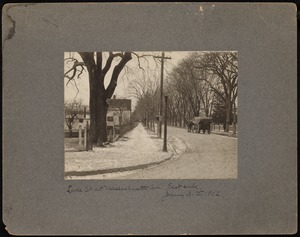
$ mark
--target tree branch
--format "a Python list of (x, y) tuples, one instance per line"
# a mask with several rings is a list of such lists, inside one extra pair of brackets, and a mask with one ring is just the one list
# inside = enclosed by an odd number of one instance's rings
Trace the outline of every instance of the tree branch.
[(103, 59), (102, 52), (98, 52), (97, 51), (96, 56), (97, 70), (100, 71), (102, 70), (102, 61)]
[(106, 90), (107, 96), (107, 98), (111, 98), (115, 90), (117, 83), (118, 77), (120, 73), (126, 64), (126, 63), (132, 59), (131, 52), (125, 52), (121, 60), (118, 65), (116, 65), (113, 71), (112, 75), (111, 80)]
[(86, 67), (95, 67), (96, 63), (95, 65), (94, 54), (93, 52), (78, 52), (78, 53), (81, 57)]
[(102, 70), (102, 77), (104, 78), (106, 74), (109, 70), (111, 66), (112, 62), (115, 57), (119, 57), (123, 58), (125, 56), (121, 53), (116, 53), (114, 54), (113, 52), (109, 52), (109, 56), (106, 62), (106, 64)]

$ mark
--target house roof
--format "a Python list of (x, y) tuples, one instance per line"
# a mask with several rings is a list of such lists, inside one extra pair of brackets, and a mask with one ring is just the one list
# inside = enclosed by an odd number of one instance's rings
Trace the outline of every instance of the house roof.
[[(124, 110), (131, 111), (131, 100), (129, 99), (108, 99), (107, 102), (109, 105), (109, 110), (119, 110), (120, 108)], [(89, 115), (90, 115), (90, 111), (89, 106), (83, 106), (86, 107), (86, 114)], [(77, 112), (77, 115), (82, 116), (83, 116), (84, 112), (83, 113), (84, 109), (81, 109), (83, 110)]]
[(120, 108), (124, 110), (128, 110), (131, 111), (131, 100), (129, 99), (108, 99), (107, 102), (109, 105), (109, 109), (120, 109)]

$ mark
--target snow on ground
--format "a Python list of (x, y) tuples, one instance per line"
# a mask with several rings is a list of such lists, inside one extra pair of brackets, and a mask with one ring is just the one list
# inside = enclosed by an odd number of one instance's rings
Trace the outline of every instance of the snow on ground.
[[(203, 134), (189, 133), (184, 129), (172, 127), (168, 128), (168, 153), (162, 152), (163, 142), (163, 138), (157, 138), (157, 133), (149, 130), (148, 133), (140, 123), (134, 130), (125, 135), (125, 138), (113, 143), (111, 147), (103, 148), (96, 148), (90, 152), (66, 152), (66, 171), (82, 171), (97, 170), (120, 167), (132, 166), (160, 161), (165, 161), (159, 165), (150, 165), (145, 168), (128, 171), (81, 176), (69, 176), (68, 179), (236, 179), (238, 163), (237, 154), (237, 138), (224, 134)], [(166, 160), (173, 154), (172, 159)]]
[[(237, 146), (237, 138), (222, 136), (215, 134), (204, 134), (190, 133), (180, 128), (169, 127), (168, 130), (168, 138), (175, 150), (179, 154), (157, 166), (148, 167), (144, 169), (127, 172), (106, 174), (105, 177), (101, 177), (107, 179), (236, 179), (238, 176), (237, 167), (238, 169)], [(96, 179), (100, 177), (90, 177)]]
[(121, 139), (113, 143), (111, 147), (101, 148), (94, 148), (93, 151), (71, 152), (65, 152), (65, 172), (77, 171), (77, 172), (102, 170), (134, 166), (156, 162), (162, 161), (168, 158), (172, 155), (172, 149), (168, 152), (162, 152), (162, 150), (146, 131), (140, 123), (131, 131), (124, 136), (129, 138), (127, 139)]

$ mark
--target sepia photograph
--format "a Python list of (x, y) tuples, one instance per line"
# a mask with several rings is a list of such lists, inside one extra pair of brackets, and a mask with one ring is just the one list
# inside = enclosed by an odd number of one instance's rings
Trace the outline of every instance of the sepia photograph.
[(238, 51), (155, 51), (143, 52), (139, 51), (129, 52), (64, 52), (64, 119), (65, 179), (237, 179), (238, 173), (237, 141), (238, 137)]

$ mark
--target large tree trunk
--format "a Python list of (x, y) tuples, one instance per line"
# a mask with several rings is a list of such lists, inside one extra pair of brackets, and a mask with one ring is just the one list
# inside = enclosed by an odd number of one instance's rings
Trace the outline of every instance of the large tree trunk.
[(90, 131), (89, 142), (90, 144), (94, 144), (97, 142), (96, 131), (96, 102), (97, 92), (95, 88), (92, 84), (91, 75), (89, 75), (90, 79), (90, 96), (89, 100), (90, 116)]
[(84, 62), (89, 74), (90, 96), (90, 133), (89, 140), (90, 144), (95, 144), (98, 146), (103, 146), (103, 143), (107, 141), (107, 134), (106, 125), (107, 127), (106, 117), (108, 109), (107, 99), (111, 98), (115, 90), (117, 83), (119, 75), (122, 70), (128, 61), (131, 60), (131, 52), (126, 52), (120, 57), (122, 58), (119, 62), (114, 68), (108, 87), (105, 90), (104, 83), (104, 78), (111, 66), (113, 58), (121, 54), (116, 54), (110, 53), (109, 57), (106, 62), (105, 67), (102, 67), (102, 52), (97, 52), (97, 62), (95, 62), (94, 53), (88, 52), (79, 52), (80, 55)]
[(107, 142), (106, 121), (106, 115), (108, 106), (106, 102), (106, 99), (104, 91), (104, 87), (99, 79), (96, 66), (88, 67), (90, 86), (90, 132), (89, 141), (94, 145), (103, 146), (103, 142)]
[(96, 65), (88, 67), (90, 87), (90, 130), (89, 143), (98, 146), (103, 146), (103, 142), (107, 142), (106, 117), (107, 112), (108, 108), (107, 99), (103, 82), (103, 78), (99, 74), (101, 73)]
[(96, 111), (97, 117), (96, 115), (98, 122), (97, 120), (96, 127), (96, 145), (98, 146), (102, 146), (103, 144), (103, 143), (107, 142), (107, 123), (106, 118), (108, 107), (108, 105), (104, 99), (100, 97), (99, 99), (99, 103), (97, 103)]

